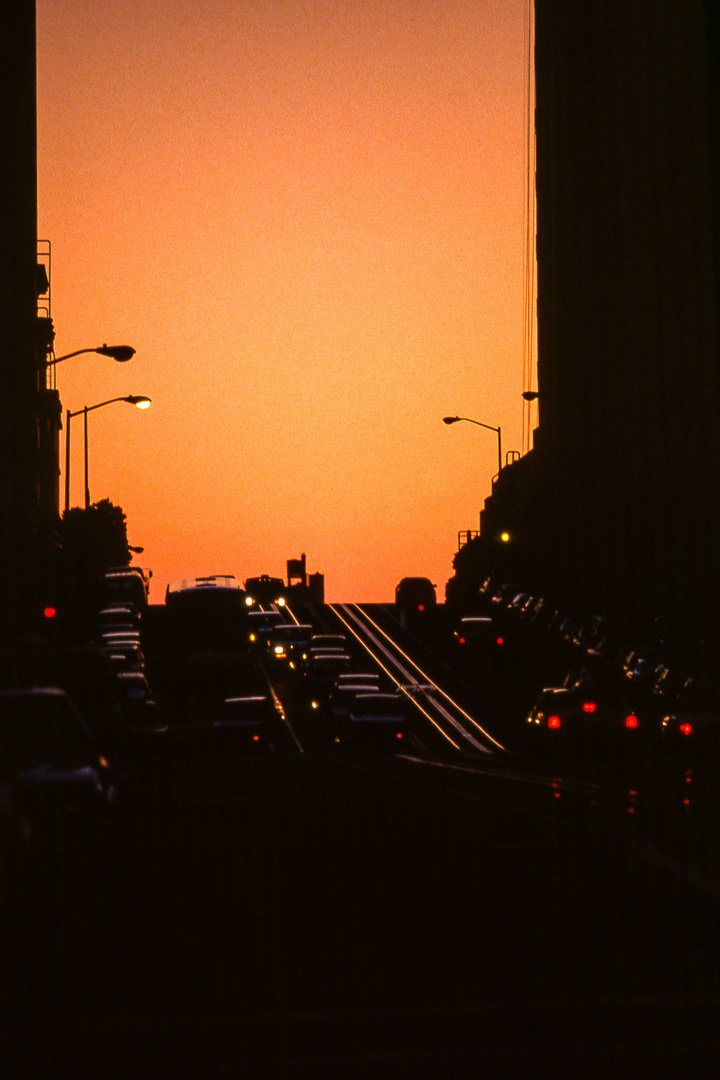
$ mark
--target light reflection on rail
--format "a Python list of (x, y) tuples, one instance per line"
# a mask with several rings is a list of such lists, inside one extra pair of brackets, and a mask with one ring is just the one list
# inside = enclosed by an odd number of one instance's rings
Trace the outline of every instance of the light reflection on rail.
[[(421, 669), (382, 628), (377, 625), (358, 605), (328, 605), (351, 634), (396, 685), (452, 747), (460, 751), (461, 746), (432, 716), (429, 709), (453, 728), (455, 734), (477, 751), (487, 754), (493, 753), (493, 749), (479, 740), (476, 733), (498, 750), (505, 750), (503, 746), (486, 731)], [(432, 697), (433, 693), (439, 695), (449, 703), (450, 709)], [(378, 651), (385, 657), (386, 663), (379, 657)], [(402, 682), (398, 675), (407, 681)], [(387, 664), (396, 670), (390, 670)]]

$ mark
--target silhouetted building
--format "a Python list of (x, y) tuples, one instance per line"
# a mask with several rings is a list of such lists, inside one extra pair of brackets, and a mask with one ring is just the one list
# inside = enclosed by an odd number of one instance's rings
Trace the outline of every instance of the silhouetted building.
[(15, 0), (0, 36), (0, 313), (0, 371), (3, 385), (0, 397), (0, 565), (4, 569), (0, 578), (0, 635), (12, 636), (33, 626), (53, 582), (53, 537), (58, 508), (58, 436), (60, 408), (57, 392), (46, 387), (47, 349), (52, 347), (52, 325), (49, 318), (38, 318), (38, 297), (48, 290), (47, 274), (37, 259), (37, 156), (35, 0)]
[(307, 574), (306, 554), (302, 553), (300, 559), (292, 559), (287, 561), (287, 569), (288, 587), (293, 590), (295, 595), (308, 603), (320, 605), (324, 604), (324, 575), (320, 573)]
[(535, 44), (537, 169), (538, 337), (539, 423), (531, 453), (502, 472), (481, 518), (484, 535), (504, 527), (513, 518), (519, 558), (531, 584), (581, 613), (602, 611), (649, 636), (657, 626), (679, 642), (717, 635), (720, 576), (717, 547), (720, 468), (718, 169), (720, 98), (718, 91), (718, 16), (711, 0), (535, 0)]

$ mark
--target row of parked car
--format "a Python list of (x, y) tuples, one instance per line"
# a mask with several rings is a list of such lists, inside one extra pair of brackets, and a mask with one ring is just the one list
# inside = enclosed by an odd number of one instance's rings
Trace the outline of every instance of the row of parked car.
[(624, 738), (638, 742), (656, 739), (672, 744), (720, 747), (720, 687), (715, 679), (692, 675), (677, 666), (671, 666), (661, 657), (657, 648), (640, 649), (623, 642), (617, 632), (599, 615), (582, 622), (566, 615), (545, 599), (525, 593), (515, 584), (486, 579), (479, 591), (484, 614), (463, 618), (455, 634), (457, 642), (495, 650), (511, 637), (553, 642), (555, 655), (561, 654), (568, 670), (561, 686), (545, 687), (525, 719), (528, 729), (559, 740), (569, 736), (591, 738), (600, 733), (621, 732)]
[(141, 610), (135, 602), (147, 594), (144, 576), (122, 569), (107, 573), (105, 595), (110, 602), (97, 613), (95, 641), (85, 645), (51, 644), (33, 637), (0, 652), (0, 798), (4, 841), (22, 847), (40, 844), (70, 824), (80, 827), (106, 816), (116, 804), (131, 769), (135, 737), (167, 730), (147, 684), (140, 641)]
[(143, 620), (147, 607), (147, 579), (140, 568), (127, 567), (110, 569), (105, 573), (104, 586), (105, 598), (111, 600), (97, 611), (94, 644), (108, 656), (115, 671), (123, 716), (129, 732), (138, 735), (158, 736), (168, 733), (168, 724), (161, 707), (153, 693), (148, 679), (146, 660), (143, 649)]

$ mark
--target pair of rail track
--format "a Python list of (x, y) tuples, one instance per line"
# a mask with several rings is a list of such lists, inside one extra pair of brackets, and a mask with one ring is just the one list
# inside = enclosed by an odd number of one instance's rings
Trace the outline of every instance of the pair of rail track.
[(329, 607), (356, 645), (371, 657), (400, 692), (406, 696), (411, 706), (427, 723), (435, 746), (449, 750), (489, 755), (506, 749), (427, 674), (377, 622), (358, 604), (333, 604)]

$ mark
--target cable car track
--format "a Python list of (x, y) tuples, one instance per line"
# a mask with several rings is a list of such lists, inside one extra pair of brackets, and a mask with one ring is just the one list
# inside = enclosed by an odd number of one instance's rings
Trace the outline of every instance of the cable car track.
[(358, 645), (367, 652), (430, 725), (446, 746), (457, 751), (490, 754), (506, 750), (484, 728), (420, 668), (418, 664), (357, 604), (330, 604), (329, 607)]

